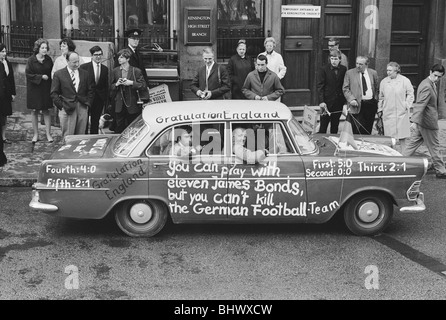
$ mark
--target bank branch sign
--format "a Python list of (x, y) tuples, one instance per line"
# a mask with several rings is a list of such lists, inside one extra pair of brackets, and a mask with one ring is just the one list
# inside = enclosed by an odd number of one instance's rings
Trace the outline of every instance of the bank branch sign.
[(212, 43), (211, 33), (212, 19), (212, 9), (192, 9), (186, 8), (186, 17), (185, 21), (186, 25), (186, 45), (208, 45)]
[(321, 18), (321, 6), (303, 5), (283, 5), (282, 8), (282, 18)]

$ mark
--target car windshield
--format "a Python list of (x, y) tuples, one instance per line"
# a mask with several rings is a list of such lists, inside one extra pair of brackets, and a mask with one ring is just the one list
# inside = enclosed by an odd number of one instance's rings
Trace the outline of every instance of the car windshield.
[(317, 147), (313, 140), (311, 139), (301, 126), (298, 121), (294, 118), (289, 122), (290, 131), (291, 129), (291, 134), (301, 153), (304, 154), (309, 154), (314, 153), (317, 149)]
[(129, 125), (117, 140), (114, 146), (113, 151), (116, 155), (121, 156), (128, 156), (131, 152), (136, 146), (139, 140), (146, 135), (149, 131), (149, 127), (140, 115), (133, 123)]

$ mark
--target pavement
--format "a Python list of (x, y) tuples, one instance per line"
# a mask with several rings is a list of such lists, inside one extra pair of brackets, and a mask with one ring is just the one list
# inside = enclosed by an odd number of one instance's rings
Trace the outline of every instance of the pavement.
[[(6, 138), (12, 142), (11, 144), (5, 144), (4, 150), (8, 160), (8, 162), (0, 173), (0, 187), (30, 187), (36, 182), (40, 165), (43, 161), (49, 158), (51, 154), (63, 144), (60, 126), (52, 125), (51, 131), (54, 141), (53, 143), (48, 142), (46, 138), (45, 129), (44, 125), (40, 124), (40, 116), (39, 119), (39, 140), (35, 145), (31, 142), (33, 134), (31, 115), (19, 112), (15, 112), (13, 115), (8, 117), (6, 133)], [(441, 152), (445, 161), (446, 159), (446, 120), (439, 120), (440, 130), (440, 140)], [(417, 150), (427, 155), (429, 154), (427, 149), (424, 145)]]

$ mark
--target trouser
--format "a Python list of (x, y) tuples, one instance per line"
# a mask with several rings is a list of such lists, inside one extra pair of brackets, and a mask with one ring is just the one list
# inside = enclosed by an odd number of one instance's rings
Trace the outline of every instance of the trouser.
[(378, 102), (374, 98), (370, 100), (365, 100), (361, 101), (361, 106), (359, 114), (354, 114), (353, 116), (355, 120), (352, 125), (353, 129), (353, 133), (356, 134), (371, 135), (378, 107)]
[(4, 143), (2, 137), (0, 140), (0, 167), (4, 166), (7, 162), (7, 160), (6, 156), (4, 152)]
[(440, 145), (439, 136), (439, 130), (435, 130), (429, 129), (424, 128), (415, 123), (412, 123), (410, 130), (411, 135), (409, 139), (406, 140), (406, 145), (403, 151), (403, 156), (412, 156), (415, 152), (424, 142), (430, 154), (432, 159), (432, 163), (436, 173), (445, 173), (446, 171), (444, 162), (440, 155), (439, 147)]
[[(102, 114), (102, 112), (104, 108), (104, 101), (98, 97), (96, 96), (93, 103), (91, 108), (89, 108), (90, 124), (90, 134), (98, 134), (99, 132), (99, 121)], [(87, 122), (86, 134), (88, 134), (88, 124)]]
[(59, 111), (59, 115), (62, 133), (62, 136), (65, 137), (68, 135), (81, 135), (85, 134), (87, 124), (88, 120), (88, 107), (83, 105), (78, 101), (75, 109), (72, 114), (67, 114), (63, 109)]
[(341, 112), (337, 112), (335, 113), (331, 113), (331, 115), (325, 114), (326, 115), (321, 115), (320, 120), (320, 126), (319, 133), (326, 133), (327, 131), (328, 126), (330, 123), (330, 133), (333, 134), (337, 134), (339, 129), (339, 126), (340, 118), (342, 114)]

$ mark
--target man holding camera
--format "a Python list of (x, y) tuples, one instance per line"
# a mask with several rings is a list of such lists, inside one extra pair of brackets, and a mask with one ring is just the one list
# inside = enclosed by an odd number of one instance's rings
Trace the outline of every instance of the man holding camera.
[(118, 52), (118, 62), (120, 66), (115, 68), (113, 71), (113, 78), (111, 88), (111, 97), (114, 101), (115, 109), (116, 124), (115, 133), (122, 133), (142, 112), (143, 101), (138, 96), (138, 90), (142, 90), (143, 88), (147, 88), (143, 75), (140, 69), (130, 66), (129, 62), (131, 55), (130, 49), (124, 49)]

